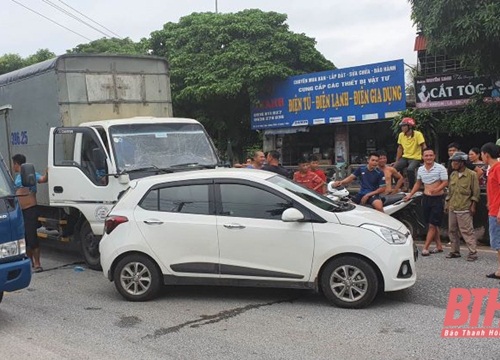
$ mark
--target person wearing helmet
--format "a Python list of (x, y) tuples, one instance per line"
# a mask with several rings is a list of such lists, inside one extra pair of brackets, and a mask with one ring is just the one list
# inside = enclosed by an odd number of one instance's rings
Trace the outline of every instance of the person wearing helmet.
[(473, 261), (477, 260), (477, 240), (475, 236), (473, 225), (473, 217), (476, 212), (476, 208), (480, 198), (480, 193), (479, 180), (475, 172), (466, 167), (466, 163), (468, 160), (468, 155), (462, 152), (457, 151), (450, 157), (451, 165), (453, 169), (449, 182), (448, 193), (445, 199), (445, 210), (448, 214), (448, 226), (449, 236), (451, 243), (451, 252), (445, 257), (450, 258), (457, 258), (461, 257), (460, 250), (460, 232), (466, 243), (469, 251), (466, 261)]
[(406, 167), (409, 185), (409, 189), (412, 189), (415, 183), (415, 171), (420, 165), (422, 158), (422, 152), (426, 147), (424, 136), (421, 132), (415, 129), (415, 121), (411, 118), (407, 117), (402, 119), (401, 124), (400, 122), (401, 131), (398, 137), (398, 146), (395, 167), (401, 174)]
[[(449, 159), (447, 164), (448, 174), (451, 175), (451, 173), (455, 170), (452, 168), (452, 164), (451, 157), (457, 152), (462, 152), (460, 146), (457, 142), (453, 142), (448, 145), (448, 153)], [(480, 166), (475, 165), (469, 160), (467, 160), (465, 164), (466, 167), (471, 170), (475, 171), (479, 179), (483, 175), (484, 171), (483, 170)]]

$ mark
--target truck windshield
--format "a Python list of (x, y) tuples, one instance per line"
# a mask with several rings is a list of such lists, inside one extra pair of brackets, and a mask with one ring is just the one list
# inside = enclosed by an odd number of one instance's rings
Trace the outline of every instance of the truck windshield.
[(173, 167), (180, 164), (194, 164), (202, 166), (217, 166), (218, 160), (215, 151), (209, 138), (203, 127), (199, 124), (173, 123), (158, 123), (156, 124), (145, 124), (115, 125), (110, 127), (110, 135), (115, 159), (119, 171), (133, 170), (147, 166), (152, 166), (163, 169)]
[(0, 169), (0, 197), (13, 196), (15, 193), (14, 186), (13, 188), (12, 180), (9, 175), (3, 163), (3, 161), (0, 157)]

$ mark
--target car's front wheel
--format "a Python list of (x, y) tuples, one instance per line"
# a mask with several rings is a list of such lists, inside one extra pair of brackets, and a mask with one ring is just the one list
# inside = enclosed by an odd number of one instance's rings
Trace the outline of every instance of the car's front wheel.
[(127, 301), (145, 301), (154, 298), (158, 293), (161, 286), (161, 272), (155, 263), (149, 258), (143, 255), (137, 254), (131, 254), (120, 260), (115, 268), (113, 275), (113, 280), (118, 291)]
[(344, 308), (362, 308), (368, 306), (374, 299), (378, 291), (379, 283), (376, 272), (372, 265), (363, 259), (351, 256), (343, 256), (330, 261), (326, 266), (321, 275), (321, 289), (329, 301), (336, 306)]

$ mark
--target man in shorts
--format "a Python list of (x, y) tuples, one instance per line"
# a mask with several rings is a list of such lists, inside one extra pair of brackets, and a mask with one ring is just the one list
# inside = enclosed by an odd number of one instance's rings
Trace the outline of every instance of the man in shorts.
[[(26, 251), (28, 256), (31, 260), (34, 271), (39, 272), (43, 271), (40, 262), (40, 246), (37, 234), (38, 222), (38, 216), (36, 194), (37, 189), (36, 184), (31, 187), (23, 187), (20, 173), (22, 164), (26, 163), (26, 157), (21, 154), (17, 154), (12, 157), (13, 163), (13, 170), (16, 175), (14, 181), (18, 198), (23, 214), (25, 229)], [(36, 183), (46, 183), (48, 180), (48, 174), (42, 175), (36, 172)]]
[[(448, 174), (445, 167), (435, 162), (435, 155), (434, 150), (430, 148), (426, 148), (423, 152), (424, 165), (418, 168), (417, 175), (417, 180), (410, 193), (403, 199), (408, 202), (414, 194), (424, 185), (423, 206), (423, 210), (425, 221), (428, 226), (428, 230), (425, 243), (422, 252), (422, 256), (429, 256), (430, 254), (443, 252), (439, 228), (443, 219), (444, 209), (444, 189), (448, 184)], [(436, 241), (436, 246), (432, 251), (428, 251), (432, 241)]]
[(350, 175), (343, 180), (334, 182), (333, 186), (336, 187), (348, 184), (358, 178), (360, 185), (360, 191), (354, 199), (353, 201), (358, 204), (365, 205), (367, 204), (379, 211), (384, 212), (383, 207), (383, 203), (380, 194), (384, 193), (386, 185), (384, 174), (378, 167), (379, 158), (379, 154), (375, 152), (369, 153), (368, 164), (358, 168)]
[(481, 149), (481, 154), (483, 161), (489, 165), (489, 171), (487, 181), (487, 200), (488, 212), (489, 228), (490, 244), (491, 248), (497, 252), (497, 256), (498, 266), (496, 271), (485, 276), (491, 278), (500, 279), (500, 164), (497, 159), (499, 155), (499, 150), (498, 146), (492, 143), (485, 143)]

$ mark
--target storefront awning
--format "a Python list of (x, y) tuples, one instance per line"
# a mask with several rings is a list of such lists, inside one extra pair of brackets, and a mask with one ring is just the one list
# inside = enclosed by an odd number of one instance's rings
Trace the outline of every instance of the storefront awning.
[(265, 136), (278, 135), (291, 134), (301, 132), (309, 132), (309, 128), (306, 126), (302, 126), (304, 127), (281, 128), (264, 130), (264, 134)]

